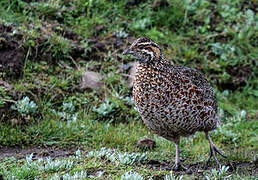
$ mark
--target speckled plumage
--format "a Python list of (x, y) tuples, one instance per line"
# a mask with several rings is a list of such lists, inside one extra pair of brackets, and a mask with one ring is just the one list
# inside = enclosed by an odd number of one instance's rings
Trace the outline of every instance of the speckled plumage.
[(213, 89), (202, 74), (193, 69), (180, 66), (175, 66), (170, 64), (164, 59), (164, 63), (158, 63), (160, 64), (155, 66), (144, 63), (138, 65), (133, 88), (133, 94), (135, 103), (145, 124), (152, 130), (159, 135), (170, 140), (175, 140), (180, 136), (188, 136), (198, 131), (209, 131), (215, 129), (217, 126), (219, 121), (216, 115), (217, 111), (217, 104)]
[[(194, 69), (186, 67), (174, 65), (167, 60), (163, 55), (161, 50), (157, 44), (148, 38), (138, 38), (123, 54), (131, 54), (140, 61), (136, 72), (133, 90), (134, 101), (144, 122), (147, 126), (150, 129), (159, 135), (174, 142), (179, 145), (180, 136), (188, 136), (193, 134), (197, 131), (204, 131), (208, 140), (208, 132), (215, 129), (219, 123), (219, 119), (217, 115), (217, 103), (214, 91), (213, 89), (203, 74)], [(179, 148), (177, 147), (178, 155), (176, 163), (180, 165), (179, 152)], [(211, 147), (213, 144), (211, 140)]]

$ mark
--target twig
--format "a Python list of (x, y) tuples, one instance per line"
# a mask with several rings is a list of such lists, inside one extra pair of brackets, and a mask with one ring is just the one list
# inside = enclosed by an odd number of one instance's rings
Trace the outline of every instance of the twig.
[(16, 101), (12, 100), (4, 99), (2, 98), (3, 101), (6, 102), (16, 103)]
[(81, 69), (80, 68), (74, 59), (70, 56), (69, 57), (73, 63), (76, 67), (77, 69)]

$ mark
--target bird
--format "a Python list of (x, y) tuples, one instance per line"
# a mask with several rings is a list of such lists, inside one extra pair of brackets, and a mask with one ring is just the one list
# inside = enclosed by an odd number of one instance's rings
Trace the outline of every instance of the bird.
[(210, 137), (209, 132), (216, 129), (220, 124), (220, 119), (217, 114), (218, 108), (217, 102), (214, 90), (206, 78), (204, 74), (195, 69), (174, 64), (165, 58), (161, 48), (151, 39), (147, 37), (140, 37), (133, 42), (128, 48), (123, 51), (122, 55), (132, 55), (139, 63), (136, 69), (133, 85), (133, 99), (141, 117), (144, 123), (151, 131), (164, 138), (175, 143), (176, 149), (175, 163), (172, 168), (172, 169), (177, 171), (189, 169), (182, 164), (182, 160), (180, 158), (180, 138), (192, 135), (198, 131), (204, 132), (209, 143), (210, 147), (210, 155), (207, 164), (213, 156), (218, 165), (221, 165), (217, 157), (217, 153), (226, 158), (222, 151), (217, 148)]

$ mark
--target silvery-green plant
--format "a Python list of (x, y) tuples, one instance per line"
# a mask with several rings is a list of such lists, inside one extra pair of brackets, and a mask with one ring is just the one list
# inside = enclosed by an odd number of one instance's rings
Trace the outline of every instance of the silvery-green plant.
[[(3, 174), (6, 179), (34, 179), (38, 174), (38, 167), (36, 163), (32, 161), (33, 154), (32, 154), (28, 156), (27, 155), (25, 163), (20, 167), (9, 169), (6, 170), (8, 171), (3, 171)], [(1, 169), (1, 164), (0, 167)]]
[(146, 28), (147, 26), (151, 25), (151, 20), (148, 16), (147, 18), (144, 18), (139, 20), (135, 20), (133, 24), (132, 25), (132, 29), (137, 30), (142, 30)]
[(143, 175), (141, 175), (136, 172), (133, 172), (129, 171), (131, 172), (126, 172), (126, 173), (122, 175), (120, 179), (123, 180), (143, 180), (145, 179), (141, 176)]
[(77, 159), (81, 159), (82, 157), (81, 151), (78, 149), (75, 153), (75, 158)]
[(229, 166), (225, 166), (223, 165), (220, 169), (218, 174), (219, 178), (222, 177), (220, 178), (224, 177), (228, 178), (232, 175), (228, 175), (227, 177), (227, 173), (229, 169)]
[(172, 171), (171, 173), (166, 175), (164, 178), (164, 180), (176, 180), (176, 178), (173, 174)]
[(87, 155), (87, 157), (96, 157), (94, 158), (109, 156), (114, 153), (114, 151), (110, 149), (107, 149), (104, 147), (99, 150), (101, 151), (90, 151)]
[(51, 158), (47, 158), (45, 163), (43, 169), (45, 172), (56, 172), (62, 170), (66, 170), (72, 168), (74, 164), (73, 165), (73, 161), (62, 159), (64, 160), (52, 160)]
[(141, 162), (147, 159), (147, 155), (146, 153), (140, 154), (142, 153), (123, 153), (117, 152), (113, 150), (104, 148), (100, 148), (102, 149), (99, 151), (92, 151), (87, 154), (87, 157), (93, 157), (98, 158), (102, 157), (106, 158), (112, 162), (117, 163), (118, 166), (120, 163), (126, 165), (131, 165), (136, 163), (137, 162)]
[(76, 122), (78, 117), (78, 113), (72, 114), (68, 113), (63, 111), (64, 112), (58, 112), (58, 115), (63, 119), (68, 121), (68, 123), (72, 122)]
[(33, 156), (33, 153), (28, 156), (26, 156), (26, 162), (29, 164), (31, 164), (33, 160), (32, 161)]
[(128, 97), (128, 95), (125, 99), (126, 102), (131, 105), (134, 105), (134, 102), (132, 97)]
[(118, 158), (121, 163), (127, 165), (131, 165), (136, 163), (137, 162), (141, 162), (147, 159), (146, 153), (141, 154), (139, 153), (118, 153)]
[(52, 180), (61, 180), (59, 179), (68, 180), (75, 180), (79, 179), (78, 180), (82, 179), (86, 179), (87, 177), (87, 172), (83, 171), (78, 171), (80, 172), (76, 172), (72, 175), (68, 173), (62, 176), (58, 174), (56, 174), (49, 179)]
[(221, 60), (226, 61), (227, 61), (231, 58), (230, 57), (234, 56), (234, 54), (236, 50), (234, 46), (229, 44), (222, 44), (218, 42), (211, 44), (212, 48), (211, 49), (213, 53), (220, 56)]
[(87, 178), (87, 172), (83, 171), (79, 171), (81, 172), (76, 172), (72, 175), (67, 174), (63, 176), (63, 179), (65, 180), (65, 179), (69, 180), (72, 179), (76, 180), (79, 179), (83, 179)]
[(76, 111), (75, 113), (75, 108), (72, 102), (66, 103), (65, 102), (62, 104), (61, 111), (57, 112), (54, 109), (53, 112), (63, 119), (67, 121), (68, 125), (70, 126), (71, 123), (77, 122), (78, 117), (78, 113)]
[(128, 37), (128, 33), (127, 33), (122, 29), (118, 30), (115, 32), (115, 34), (116, 36), (122, 38), (127, 38)]
[(75, 110), (75, 108), (72, 102), (66, 103), (64, 102), (62, 106), (63, 111), (70, 113), (73, 113)]
[(227, 175), (227, 173), (229, 169), (229, 167), (227, 166), (221, 166), (219, 170), (215, 169), (212, 169), (209, 173), (207, 172), (205, 173), (205, 177), (207, 180), (214, 179), (227, 179), (231, 177), (233, 175)]
[(242, 110), (240, 113), (240, 118), (242, 119), (246, 119), (246, 114), (247, 114), (245, 110)]
[(112, 112), (117, 108), (118, 108), (118, 105), (114, 103), (115, 102), (109, 100), (108, 98), (104, 103), (101, 104), (99, 108), (94, 108), (93, 110), (96, 112), (100, 115), (105, 116)]
[(30, 101), (29, 97), (25, 96), (27, 97), (22, 98), (24, 99), (19, 100), (13, 105), (10, 107), (14, 110), (17, 110), (22, 116), (33, 115), (36, 113), (38, 106), (32, 101)]
[(165, 176), (164, 179), (165, 180), (181, 180), (183, 177), (184, 176), (176, 177), (173, 172), (174, 171), (170, 171), (170, 173)]

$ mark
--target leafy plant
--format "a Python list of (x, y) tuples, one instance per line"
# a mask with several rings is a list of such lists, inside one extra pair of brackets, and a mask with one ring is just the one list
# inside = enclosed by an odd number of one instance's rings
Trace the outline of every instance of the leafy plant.
[(76, 122), (78, 118), (78, 112), (75, 111), (75, 108), (72, 102), (66, 103), (64, 102), (61, 107), (61, 111), (57, 112), (54, 109), (53, 111), (54, 113), (64, 120), (66, 120), (69, 126), (72, 123)]
[[(214, 179), (227, 179), (231, 177), (233, 175), (228, 175), (227, 173), (229, 169), (229, 167), (227, 166), (222, 166), (219, 170), (213, 169), (212, 168), (211, 173), (212, 174), (208, 175), (205, 176), (207, 180)], [(207, 175), (207, 172), (206, 173)]]
[(46, 161), (44, 165), (42, 166), (41, 166), (43, 171), (48, 172), (57, 172), (63, 170), (61, 171), (69, 169), (74, 166), (73, 161), (67, 160), (62, 160), (56, 159), (58, 160), (52, 160), (49, 156)]
[(94, 107), (93, 109), (93, 113), (94, 111), (96, 115), (96, 119), (101, 120), (107, 120), (110, 122), (114, 122), (127, 121), (128, 118), (127, 117), (131, 116), (135, 116), (137, 117), (138, 115), (134, 108), (130, 108), (135, 106), (132, 100), (128, 97), (124, 98), (116, 94), (115, 96), (104, 101), (98, 108)]
[(52, 178), (51, 176), (50, 180), (61, 180), (59, 179), (68, 180), (75, 180), (82, 179), (86, 179), (88, 176), (87, 172), (83, 171), (79, 171), (81, 172), (76, 172), (72, 174), (67, 173), (63, 175), (55, 174)]
[(178, 177), (176, 177), (174, 173), (172, 172), (174, 171), (170, 171), (170, 173), (165, 176), (164, 179), (165, 180), (179, 180), (183, 179), (183, 175), (182, 175)]
[(14, 106), (13, 104), (11, 107), (13, 110), (17, 110), (22, 116), (33, 115), (36, 113), (38, 107), (34, 101), (30, 101), (29, 96), (28, 98), (27, 96), (22, 99), (16, 102)]
[(109, 99), (107, 100), (103, 103), (101, 104), (99, 108), (95, 108), (94, 111), (98, 113), (99, 115), (103, 116), (107, 116), (108, 114), (112, 114), (111, 113), (116, 111), (117, 108), (118, 110), (118, 103), (117, 105), (114, 101), (110, 101)]
[(127, 172), (121, 176), (121, 180), (144, 180), (144, 179), (141, 175), (136, 172), (130, 172), (132, 171), (128, 172)]
[(141, 162), (147, 159), (147, 154), (145, 153), (142, 154), (138, 153), (123, 153), (117, 152), (113, 150), (104, 148), (100, 148), (102, 149), (99, 151), (90, 151), (87, 155), (87, 157), (103, 158), (103, 157), (108, 159), (112, 162), (114, 162), (118, 163), (117, 165), (121, 164), (120, 163), (124, 165), (132, 165), (136, 163), (137, 162)]

